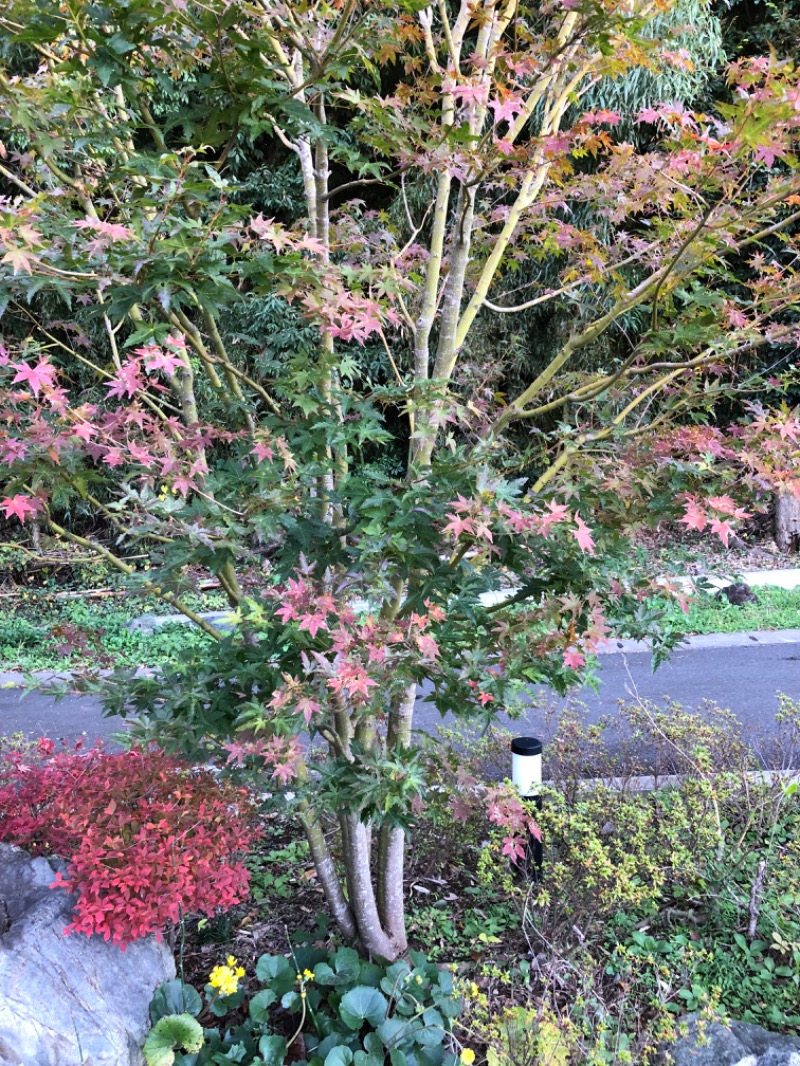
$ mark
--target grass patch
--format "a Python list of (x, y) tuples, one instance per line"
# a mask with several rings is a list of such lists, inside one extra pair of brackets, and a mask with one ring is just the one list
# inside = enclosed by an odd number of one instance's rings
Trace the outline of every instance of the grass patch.
[(772, 587), (759, 587), (754, 590), (759, 602), (746, 604), (740, 607), (732, 605), (724, 598), (717, 599), (713, 593), (699, 593), (690, 600), (688, 614), (684, 614), (677, 606), (670, 607), (670, 619), (675, 626), (690, 634), (800, 628), (800, 589), (789, 590)]

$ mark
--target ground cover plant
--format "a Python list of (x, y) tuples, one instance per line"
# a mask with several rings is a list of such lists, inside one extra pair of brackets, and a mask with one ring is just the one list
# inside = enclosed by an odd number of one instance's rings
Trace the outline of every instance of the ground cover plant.
[[(131, 623), (143, 614), (165, 613), (165, 608), (153, 612), (151, 602), (120, 589), (119, 594), (97, 599), (77, 596), (70, 599), (59, 598), (58, 591), (37, 590), (19, 592), (2, 600), (5, 609), (0, 617), (0, 670), (62, 670), (91, 664), (97, 666), (141, 665), (154, 667), (173, 662), (190, 649), (199, 652), (210, 647), (209, 638), (193, 627), (182, 624), (165, 624), (151, 631), (132, 628)], [(187, 596), (188, 603), (199, 612), (226, 609), (226, 601), (218, 595)]]
[[(464, 1008), (453, 973), (430, 963), (420, 952), (410, 952), (408, 958), (389, 965), (363, 960), (352, 947), (326, 951), (309, 943), (311, 938), (295, 935), (288, 955), (261, 955), (254, 968), (258, 990), (249, 996), (245, 1016), (232, 1026), (226, 1017), (242, 1008), (246, 995), (239, 985), (246, 973), (233, 955), (212, 970), (205, 988), (206, 1011), (222, 1020), (222, 1028), (203, 1027), (195, 1018), (203, 1009), (203, 1001), (196, 990), (178, 980), (158, 988), (150, 1011), (153, 1027), (143, 1049), (148, 1066), (240, 1063), (279, 1066), (288, 1061), (310, 1066), (384, 1066), (452, 1066), (467, 1060), (452, 1027)], [(189, 1056), (174, 1053), (182, 1048), (190, 1052)]]

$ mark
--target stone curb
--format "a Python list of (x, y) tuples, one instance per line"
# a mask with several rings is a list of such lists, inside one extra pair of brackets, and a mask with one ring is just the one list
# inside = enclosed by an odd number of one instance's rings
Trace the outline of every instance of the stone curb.
[[(697, 775), (681, 774), (671, 775), (646, 775), (626, 777), (592, 778), (578, 778), (580, 787), (590, 791), (605, 788), (615, 791), (650, 792), (668, 788), (679, 787), (687, 777)], [(784, 783), (787, 787), (794, 783), (800, 785), (800, 773), (795, 770), (765, 770), (746, 771), (742, 776), (750, 783), (772, 785), (776, 783)], [(549, 782), (545, 776), (542, 784), (547, 786)], [(720, 775), (716, 773), (708, 775), (712, 778)]]
[[(709, 634), (700, 634), (688, 636), (676, 647), (676, 651), (710, 650), (728, 647), (754, 647), (760, 645), (784, 644), (789, 645), (800, 644), (800, 629), (785, 629), (783, 630), (764, 630)], [(651, 653), (651, 648), (648, 642), (644, 641), (624, 639), (610, 641), (607, 645), (596, 649), (599, 655), (613, 654), (634, 654)]]

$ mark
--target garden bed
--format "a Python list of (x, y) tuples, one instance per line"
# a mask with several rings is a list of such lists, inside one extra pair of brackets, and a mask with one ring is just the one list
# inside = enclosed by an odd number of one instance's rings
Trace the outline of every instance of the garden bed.
[[(537, 880), (510, 865), (502, 850), (502, 834), (477, 810), (463, 820), (455, 816), (448, 792), (434, 792), (414, 827), (406, 878), (410, 943), (439, 965), (453, 968), (466, 995), (466, 1011), (456, 1028), (459, 1041), (496, 1066), (562, 1048), (561, 1062), (614, 1063), (645, 1062), (658, 1041), (674, 1032), (679, 1016), (697, 1010), (743, 1019), (777, 1031), (800, 1034), (800, 807), (794, 789), (775, 779), (752, 777), (755, 766), (730, 715), (708, 708), (704, 717), (632, 708), (632, 727), (657, 747), (659, 767), (681, 771), (681, 781), (651, 793), (636, 792), (634, 755), (607, 752), (596, 728), (584, 729), (576, 717), (565, 717), (548, 752), (550, 777), (539, 819), (545, 842), (543, 875)], [(214, 966), (231, 953), (247, 971), (243, 987), (256, 992), (255, 965), (262, 953), (285, 954), (298, 928), (310, 932), (318, 948), (338, 943), (326, 922), (316, 917), (324, 902), (304, 841), (286, 816), (272, 812), (265, 824), (265, 837), (251, 860), (252, 899), (215, 921), (187, 924), (183, 961), (187, 980), (201, 988)], [(507, 751), (508, 735), (496, 731), (481, 739), (461, 737), (459, 760), (462, 771), (491, 779)], [(798, 709), (784, 703), (788, 762), (795, 761)], [(614, 776), (613, 788), (597, 780), (589, 793), (578, 782), (585, 764)]]

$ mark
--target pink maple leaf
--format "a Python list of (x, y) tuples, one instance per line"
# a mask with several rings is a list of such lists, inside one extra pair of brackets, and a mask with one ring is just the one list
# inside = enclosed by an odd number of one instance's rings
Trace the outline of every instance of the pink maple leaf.
[(139, 371), (139, 364), (132, 362), (128, 362), (118, 369), (117, 374), (111, 378), (107, 384), (108, 392), (110, 397), (115, 396), (121, 398), (125, 396), (132, 397), (145, 386)]
[(268, 443), (258, 442), (251, 450), (250, 454), (255, 455), (259, 462), (266, 460), (271, 462), (274, 457), (274, 452), (272, 447)]
[(729, 325), (735, 328), (743, 328), (747, 326), (749, 322), (747, 315), (737, 307), (732, 305), (728, 305), (725, 312)]
[(195, 490), (197, 486), (191, 478), (185, 474), (181, 474), (172, 481), (172, 488), (180, 494), (185, 500), (190, 490)]
[(587, 552), (592, 555), (595, 555), (594, 542), (590, 530), (579, 515), (575, 515), (575, 519), (576, 529), (572, 531), (572, 535), (574, 536), (583, 552)]
[(458, 85), (446, 82), (442, 86), (442, 92), (449, 92), (464, 104), (482, 104), (486, 102), (488, 97), (488, 86), (483, 83), (468, 82)]
[(717, 518), (712, 518), (710, 525), (710, 530), (718, 535), (726, 547), (728, 546), (730, 537), (733, 533), (733, 529), (730, 522), (721, 520)]
[(564, 505), (559, 504), (552, 500), (547, 505), (547, 513), (542, 516), (539, 520), (539, 525), (542, 533), (546, 536), (551, 526), (568, 520), (569, 516), (568, 508)]
[(31, 497), (23, 494), (18, 494), (12, 497), (7, 497), (0, 502), (0, 506), (4, 507), (5, 517), (9, 518), (13, 516), (18, 518), (20, 522), (24, 522), (27, 516), (34, 514), (40, 509), (40, 505), (38, 501)]
[(308, 697), (303, 697), (298, 702), (295, 708), (295, 712), (303, 715), (306, 726), (308, 726), (313, 715), (321, 710), (320, 704)]
[(85, 442), (89, 441), (95, 436), (97, 431), (92, 425), (87, 422), (81, 422), (73, 430), (73, 434)]
[(137, 350), (145, 352), (144, 361), (145, 368), (149, 374), (161, 371), (167, 376), (174, 375), (177, 369), (185, 369), (187, 365), (186, 360), (173, 351), (168, 351), (151, 346), (147, 349)]
[(435, 639), (427, 633), (421, 633), (415, 638), (418, 647), (424, 658), (435, 660), (439, 655), (439, 647)]
[(365, 672), (359, 672), (350, 677), (347, 683), (348, 690), (351, 695), (361, 694), (366, 698), (369, 694), (369, 689), (373, 687), (377, 687), (377, 682), (368, 677)]
[(542, 840), (542, 833), (540, 828), (533, 820), (529, 820), (527, 824), (529, 833), (538, 841), (541, 842)]
[(709, 497), (707, 501), (708, 505), (715, 510), (723, 514), (731, 515), (732, 516), (736, 514), (737, 508), (734, 500), (726, 494), (721, 496)]
[(54, 387), (56, 370), (46, 359), (41, 359), (35, 367), (25, 363), (13, 364), (17, 372), (11, 383), (26, 383), (37, 397), (42, 390), (47, 390)]
[(563, 663), (565, 667), (576, 670), (584, 666), (586, 662), (584, 654), (578, 649), (569, 649), (563, 652)]
[(679, 521), (690, 529), (694, 529), (701, 533), (705, 527), (708, 520), (705, 511), (698, 504), (695, 500), (688, 500), (685, 504), (685, 514)]
[(524, 109), (522, 102), (513, 97), (502, 100), (498, 98), (490, 101), (489, 106), (493, 111), (495, 124), (501, 121), (512, 121), (515, 116), (521, 113)]
[(313, 638), (315, 638), (320, 629), (325, 630), (330, 629), (323, 614), (318, 613), (307, 613), (300, 615), (298, 619), (299, 625), (299, 629), (308, 631)]
[(656, 109), (652, 107), (647, 107), (640, 111), (636, 119), (637, 123), (648, 123), (653, 124), (659, 121), (662, 117), (660, 112)]
[(475, 529), (473, 521), (468, 518), (463, 518), (457, 515), (453, 515), (447, 524), (443, 528), (443, 533), (452, 533), (457, 539), (463, 532), (471, 535), (475, 535)]
[(5, 439), (0, 439), (0, 454), (2, 454), (2, 460), (5, 464), (10, 465), (19, 460), (23, 459), (27, 453), (27, 444), (22, 440), (15, 438), (7, 438)]
[(122, 224), (106, 222), (96, 219), (86, 218), (88, 219), (79, 220), (72, 223), (73, 227), (80, 229), (87, 229), (99, 233), (106, 237), (111, 241), (128, 239), (134, 235), (132, 230)]
[(131, 458), (140, 463), (148, 469), (154, 465), (156, 461), (155, 456), (149, 452), (147, 448), (134, 442), (130, 442), (128, 450)]
[(784, 440), (788, 439), (796, 443), (800, 430), (800, 423), (796, 420), (790, 420), (776, 425), (779, 435)]
[(515, 862), (518, 860), (523, 861), (525, 858), (525, 849), (520, 838), (513, 836), (506, 836), (503, 841), (502, 854), (509, 857)]
[(297, 768), (290, 762), (281, 762), (274, 766), (273, 775), (281, 785), (285, 785), (297, 776)]
[(776, 143), (760, 145), (754, 155), (754, 162), (763, 161), (767, 168), (771, 168), (774, 164), (776, 158), (783, 158), (787, 155), (786, 148)]

